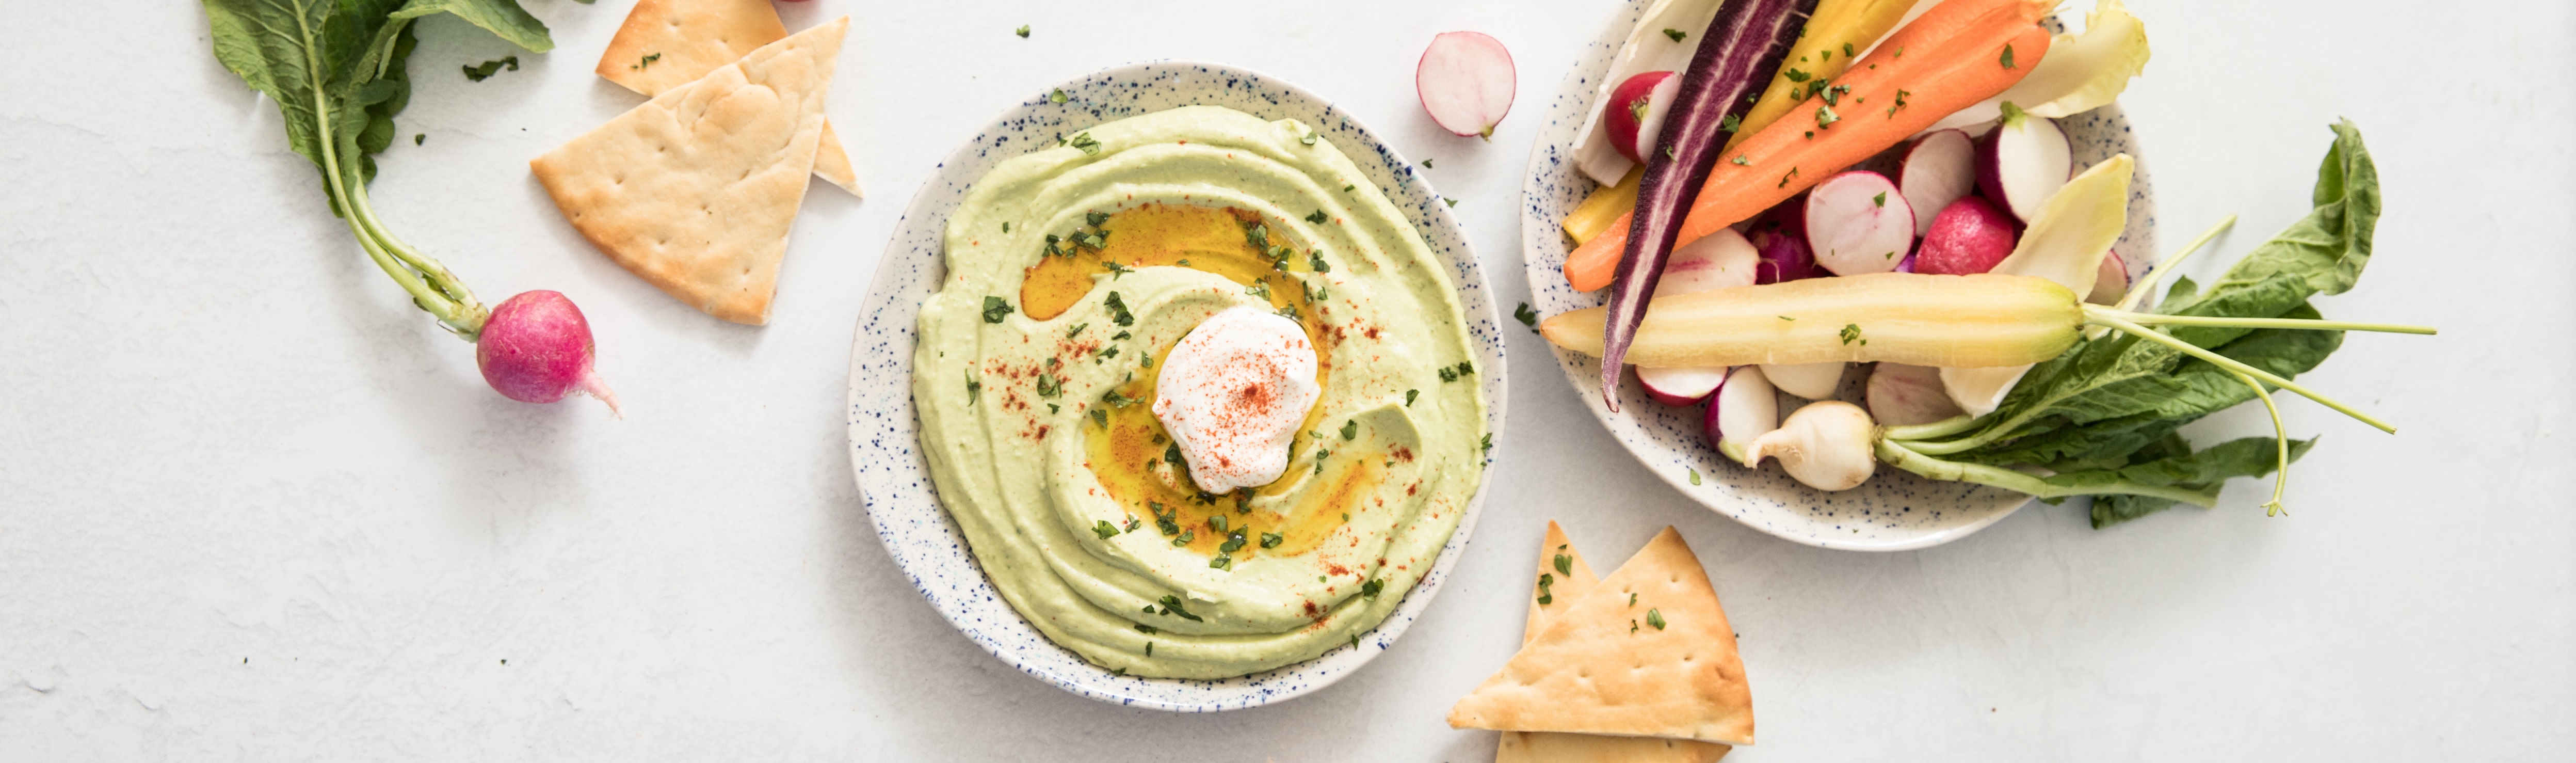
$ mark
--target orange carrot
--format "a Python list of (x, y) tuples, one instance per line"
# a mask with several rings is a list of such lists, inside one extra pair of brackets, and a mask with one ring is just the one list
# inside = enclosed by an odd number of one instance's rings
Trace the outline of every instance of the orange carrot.
[[(2005, 91), (2033, 69), (2048, 49), (2051, 37), (2037, 22), (2049, 13), (2051, 0), (1946, 0), (1895, 33), (1854, 66), (1828, 92), (1810, 97), (1790, 115), (1756, 132), (1724, 156), (1706, 182), (1681, 227), (1676, 248), (1751, 217), (1803, 191), (1832, 174), (1896, 145), (1946, 116)], [(1564, 270), (1572, 287), (1585, 292), (1611, 285), (1628, 237), (1629, 219), (1625, 217), (1569, 254)]]

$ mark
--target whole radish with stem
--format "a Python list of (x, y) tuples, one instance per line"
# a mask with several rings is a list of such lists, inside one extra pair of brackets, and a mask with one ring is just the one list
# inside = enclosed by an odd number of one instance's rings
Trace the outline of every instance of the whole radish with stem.
[(1657, 151), (1648, 155), (1636, 207), (1607, 309), (1618, 318), (1603, 323), (1602, 395), (1608, 409), (1618, 411), (1617, 387), (1622, 374), (1622, 357), (1679, 234), (1679, 222), (1713, 169), (1725, 122), (1741, 119), (1758, 84), (1778, 67), (1817, 0), (1742, 0), (1723, 5), (1701, 36), (1701, 42), (1685, 74)]
[(1848, 490), (1865, 482), (1874, 472), (1877, 462), (1874, 452), (1878, 431), (1868, 414), (1859, 407), (1846, 402), (1829, 400), (1811, 403), (1795, 411), (1774, 430), (1755, 438), (1745, 449), (1745, 463), (1753, 467), (1766, 458), (1777, 458), (1790, 476), (1807, 486), (1826, 491)]

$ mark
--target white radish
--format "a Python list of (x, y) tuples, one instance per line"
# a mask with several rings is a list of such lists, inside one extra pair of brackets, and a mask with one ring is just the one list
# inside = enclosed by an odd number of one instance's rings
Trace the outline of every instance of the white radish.
[(2089, 303), (2105, 305), (2116, 305), (2125, 295), (2131, 282), (2125, 262), (2115, 250), (2106, 253), (2098, 266), (2093, 288), (2084, 300)]
[[(2125, 230), (2129, 186), (2135, 161), (2125, 153), (2108, 158), (2067, 183), (2041, 207), (2011, 254), (1989, 272), (2049, 279), (2078, 295), (2092, 294), (2102, 260)], [(1944, 368), (1942, 374), (1943, 385), (1962, 410), (1976, 417), (1995, 411), (2030, 365), (1969, 368)]]
[(1804, 212), (1807, 241), (1818, 264), (1837, 275), (1891, 272), (1912, 246), (1915, 227), (1914, 211), (1894, 183), (1874, 171), (1848, 171), (1826, 179), (1809, 192)]
[(2073, 167), (2070, 142), (2052, 120), (2023, 113), (2007, 104), (2004, 121), (1977, 141), (1979, 159), (1978, 186), (1985, 197), (1994, 200), (2021, 221), (2034, 222), (2043, 204), (2068, 182)]
[(1877, 462), (1874, 452), (1877, 429), (1866, 410), (1842, 401), (1821, 401), (1804, 406), (1791, 414), (1780, 427), (1755, 439), (1745, 450), (1747, 465), (1758, 465), (1763, 458), (1778, 458), (1788, 475), (1809, 487), (1829, 491), (1842, 491), (1862, 484), (1873, 474)]
[(1940, 130), (1918, 137), (1904, 158), (1898, 184), (1916, 218), (1914, 235), (1921, 237), (1930, 232), (1936, 215), (1956, 201), (1975, 191), (1977, 182), (1976, 157), (1973, 140), (1965, 132), (1958, 130)]
[(1637, 74), (1612, 92), (1613, 108), (1605, 110), (1603, 118), (1614, 147), (1628, 160), (1642, 163), (1658, 137), (1679, 91), (1681, 79), (1672, 71), (1656, 71)]
[(1437, 35), (1418, 61), (1416, 79), (1418, 97), (1425, 110), (1439, 125), (1457, 135), (1491, 138), (1494, 128), (1511, 109), (1516, 92), (1516, 71), (1508, 51), (1497, 39), (1479, 32), (1461, 31)]
[(1885, 426), (1906, 426), (1933, 423), (1960, 416), (1963, 412), (1949, 397), (1941, 382), (1940, 368), (1882, 362), (1876, 364), (1866, 386), (1866, 399), (1868, 410), (1876, 421)]
[(1724, 457), (1751, 467), (1756, 463), (1748, 457), (1746, 447), (1755, 440), (1777, 429), (1779, 422), (1775, 390), (1757, 366), (1740, 366), (1729, 373), (1717, 391), (1704, 417), (1705, 434)]
[(1819, 400), (1832, 398), (1840, 386), (1848, 364), (1840, 361), (1796, 364), (1765, 364), (1761, 366), (1766, 379), (1779, 390), (1801, 398)]
[[(1670, 257), (1654, 294), (1661, 296), (1754, 285), (1759, 258), (1757, 250), (1743, 235), (1731, 229), (1724, 229), (1675, 250)], [(1694, 367), (1638, 368), (1638, 378), (1650, 398), (1665, 404), (1679, 406), (1693, 405), (1707, 398), (1727, 376), (1727, 367)]]
[(1720, 387), (1727, 375), (1728, 369), (1724, 367), (1649, 368), (1641, 367), (1636, 369), (1641, 386), (1650, 398), (1665, 405), (1684, 407), (1697, 404), (1705, 400)]
[[(1708, 27), (1720, 7), (1719, 0), (1656, 0), (1642, 14), (1594, 92), (1594, 100), (1574, 141), (1574, 160), (1578, 169), (1602, 185), (1615, 185), (1637, 164), (1621, 154), (1614, 146), (1605, 127), (1606, 110), (1611, 106), (1613, 88), (1639, 73), (1651, 71), (1682, 71), (1690, 64), (1700, 40), (1700, 32)], [(1686, 32), (1679, 40), (1663, 32), (1668, 28)]]

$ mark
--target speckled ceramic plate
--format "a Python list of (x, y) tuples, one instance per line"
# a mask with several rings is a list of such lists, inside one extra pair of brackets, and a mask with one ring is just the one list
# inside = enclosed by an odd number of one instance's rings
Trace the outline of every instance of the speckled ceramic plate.
[[(970, 185), (1004, 160), (1056, 145), (1056, 136), (1108, 121), (1195, 103), (1230, 107), (1268, 119), (1296, 117), (1334, 142), (1409, 216), (1436, 256), (1449, 265), (1466, 316), (1486, 399), (1488, 431), (1501, 435), (1506, 395), (1504, 347), (1488, 287), (1463, 232), (1415, 167), (1344, 111), (1317, 95), (1266, 75), (1214, 63), (1160, 62), (1116, 67), (1048, 88), (1033, 89), (1028, 100), (1004, 113), (941, 164), (913, 199), (885, 253), (856, 326), (847, 411), (852, 462), (867, 510), (893, 560), (939, 613), (979, 646), (1022, 671), (1081, 696), (1124, 705), (1188, 712), (1208, 712), (1256, 706), (1297, 696), (1333, 683), (1384, 650), (1418, 617), (1441, 587), (1474, 528), (1485, 493), (1482, 485), (1433, 566), (1392, 614), (1353, 646), (1336, 648), (1312, 660), (1249, 676), (1210, 681), (1115, 676), (1048, 640), (1003, 601), (969, 553), (966, 540), (940, 505), (918, 446), (910, 379), (919, 307), (943, 275), (941, 234)], [(1047, 96), (1058, 88), (1068, 97), (1059, 105)]]
[[(1701, 409), (1666, 406), (1651, 401), (1633, 381), (1622, 386), (1620, 413), (1611, 413), (1601, 400), (1597, 358), (1555, 349), (1574, 392), (1627, 450), (1674, 488), (1719, 513), (1785, 539), (1826, 548), (1880, 551), (1918, 549), (1956, 540), (2004, 518), (2031, 500), (2026, 495), (1989, 487), (1929, 480), (1885, 467), (1858, 489), (1830, 493), (1806, 488), (1786, 476), (1774, 462), (1752, 471), (1723, 459), (1703, 437)], [(1605, 303), (1607, 292), (1573, 292), (1562, 273), (1570, 245), (1561, 230), (1563, 220), (1597, 185), (1573, 166), (1571, 146), (1613, 56), (1651, 0), (1631, 0), (1585, 50), (1550, 103), (1528, 169), (1521, 210), (1525, 265), (1536, 311), (1546, 316)], [(2117, 104), (2060, 120), (2079, 169), (2121, 152), (2141, 156)], [(2132, 181), (2127, 228), (2115, 250), (2124, 254), (2134, 279), (2153, 263), (2154, 221), (2148, 172), (2142, 160)], [(1848, 373), (1839, 398), (1858, 403), (1867, 375), (1860, 368)], [(1782, 395), (1783, 415), (1804, 401)]]

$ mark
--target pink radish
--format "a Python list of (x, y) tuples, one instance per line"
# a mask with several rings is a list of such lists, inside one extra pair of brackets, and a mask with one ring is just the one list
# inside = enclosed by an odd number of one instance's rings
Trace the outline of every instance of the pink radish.
[(1874, 171), (1847, 171), (1828, 178), (1812, 189), (1804, 206), (1806, 239), (1818, 264), (1837, 275), (1891, 272), (1912, 245), (1915, 230), (1914, 211), (1894, 183)]
[(1985, 273), (2011, 254), (2016, 245), (2018, 236), (2011, 218), (1981, 197), (1969, 196), (1960, 199), (1939, 213), (1917, 252), (1915, 272), (1940, 275), (1963, 275)]
[[(1723, 229), (1672, 252), (1655, 292), (1659, 296), (1754, 285), (1758, 255), (1753, 245), (1733, 229)], [(1638, 377), (1649, 397), (1665, 404), (1681, 406), (1696, 404), (1713, 392), (1725, 377), (1728, 369), (1721, 367), (1638, 368)]]
[(1918, 258), (1916, 254), (1909, 254), (1901, 259), (1893, 272), (1904, 273), (1915, 273), (1917, 265)]
[(1711, 443), (1728, 459), (1749, 465), (1744, 446), (1778, 428), (1778, 407), (1774, 389), (1757, 366), (1741, 366), (1728, 373), (1703, 418), (1704, 431)]
[(594, 370), (595, 352), (592, 334), (584, 315), (566, 296), (551, 290), (531, 290), (512, 297), (496, 306), (483, 326), (477, 344), (477, 363), (488, 384), (508, 398), (529, 403), (553, 403), (576, 391), (596, 397), (618, 412), (615, 395)]
[(1630, 161), (1642, 163), (1658, 136), (1678, 93), (1682, 80), (1669, 71), (1642, 72), (1623, 82), (1613, 91), (1610, 106), (1603, 112), (1603, 125), (1614, 148)]
[(1883, 426), (1905, 426), (1934, 423), (1962, 415), (1963, 411), (1950, 398), (1943, 386), (1938, 368), (1881, 362), (1875, 366), (1866, 386), (1866, 400), (1869, 412)]
[(1640, 368), (1636, 372), (1643, 389), (1651, 399), (1663, 404), (1675, 406), (1690, 406), (1704, 401), (1721, 385), (1729, 370), (1724, 367)]
[(1809, 400), (1831, 399), (1840, 387), (1847, 364), (1839, 361), (1793, 364), (1765, 364), (1761, 366), (1765, 379), (1780, 391)]
[(1516, 72), (1509, 52), (1497, 39), (1479, 32), (1463, 31), (1438, 34), (1419, 59), (1416, 77), (1418, 98), (1426, 111), (1441, 127), (1461, 136), (1475, 135), (1490, 140), (1494, 129), (1510, 110), (1516, 92)]
[(1957, 200), (1975, 191), (1977, 183), (1976, 153), (1972, 139), (1963, 131), (1953, 129), (1932, 132), (1917, 139), (1904, 158), (1898, 183), (1916, 218), (1914, 235), (1920, 237), (1929, 232), (1936, 214)]
[(2125, 295), (2130, 283), (2127, 267), (2123, 259), (2114, 250), (2107, 253), (2100, 262), (2092, 290), (2085, 301), (2093, 304), (2116, 305)]
[(1999, 204), (2024, 223), (2035, 219), (2044, 203), (2074, 175), (2070, 142), (2051, 119), (2027, 115), (2007, 102), (2003, 121), (1975, 143), (1979, 155), (1978, 186), (1983, 195)]
[(1780, 205), (1750, 225), (1748, 239), (1756, 246), (1760, 259), (1756, 273), (1756, 284), (1766, 284), (1797, 280), (1825, 275), (1817, 266), (1803, 234), (1803, 202), (1792, 201)]

